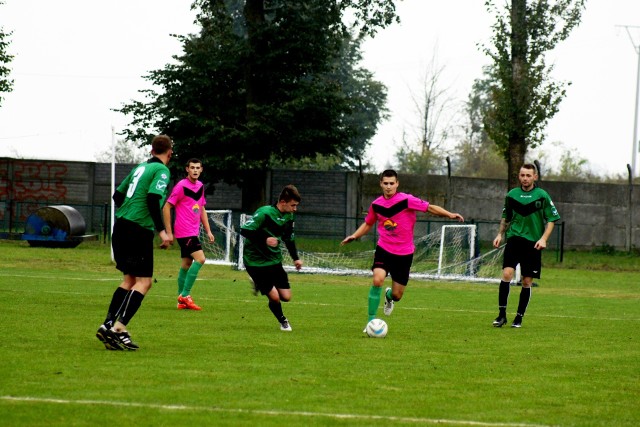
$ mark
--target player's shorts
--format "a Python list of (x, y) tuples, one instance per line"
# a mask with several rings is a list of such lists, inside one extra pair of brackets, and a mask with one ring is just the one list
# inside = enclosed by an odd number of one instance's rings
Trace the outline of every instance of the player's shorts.
[(202, 246), (198, 236), (190, 236), (192, 237), (177, 238), (177, 241), (181, 249), (181, 258), (189, 258), (195, 252), (202, 250)]
[(516, 236), (508, 239), (504, 252), (503, 267), (516, 268), (517, 264), (520, 264), (520, 272), (522, 277), (540, 278), (541, 270), (541, 259), (542, 251), (535, 248), (535, 242)]
[(406, 286), (409, 280), (409, 274), (413, 258), (413, 254), (405, 255), (395, 255), (377, 246), (375, 252), (373, 265), (372, 266), (372, 270), (376, 268), (382, 268), (390, 275), (393, 281), (401, 285)]
[(258, 267), (254, 266), (245, 266), (247, 272), (255, 284), (256, 289), (258, 289), (262, 295), (267, 295), (272, 289), (274, 287), (278, 289), (290, 289), (290, 285), (288, 280), (288, 276), (281, 263), (269, 266), (262, 266)]
[(114, 224), (112, 238), (112, 244), (114, 259), (116, 263), (116, 268), (124, 274), (131, 275), (137, 277), (153, 277), (153, 252), (154, 232), (135, 223), (124, 219), (117, 219)]

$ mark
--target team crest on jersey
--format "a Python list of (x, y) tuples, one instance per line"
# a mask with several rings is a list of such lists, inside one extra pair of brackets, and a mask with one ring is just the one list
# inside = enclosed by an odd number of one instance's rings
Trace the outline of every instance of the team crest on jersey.
[(167, 183), (162, 181), (158, 181), (156, 185), (156, 189), (159, 190), (164, 191), (166, 189), (167, 185)]
[(192, 212), (197, 214), (198, 212), (199, 214), (200, 209), (199, 205), (197, 203), (195, 204), (194, 204), (192, 208)]
[(395, 230), (395, 229), (399, 225), (390, 219), (388, 219), (384, 221), (383, 226), (386, 230), (391, 231)]

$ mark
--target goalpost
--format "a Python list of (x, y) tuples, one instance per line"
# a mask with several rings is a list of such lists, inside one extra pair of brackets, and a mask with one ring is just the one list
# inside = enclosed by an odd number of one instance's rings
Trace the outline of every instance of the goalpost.
[[(478, 254), (476, 224), (457, 225), (446, 225), (415, 240), (416, 247), (410, 277), (419, 279), (460, 280), (478, 282), (495, 282), (501, 275), (503, 247), (491, 251), (483, 255)], [(298, 247), (298, 253), (305, 266), (299, 272), (306, 273), (316, 273), (340, 275), (353, 275), (366, 276), (371, 274), (371, 267), (375, 250), (348, 252), (308, 252)], [(293, 262), (283, 244), (282, 249), (284, 270), (294, 271)], [(238, 260), (237, 265), (239, 270), (245, 270), (242, 260), (244, 247), (243, 238), (238, 240)], [(244, 224), (252, 215), (242, 214), (240, 218), (240, 225)]]
[(236, 265), (235, 261), (232, 259), (233, 249), (236, 243), (235, 232), (232, 225), (233, 216), (231, 210), (206, 210), (207, 215), (212, 233), (215, 238), (213, 243), (209, 243), (208, 237), (202, 225), (200, 227), (199, 238), (206, 256), (206, 264), (231, 265)]

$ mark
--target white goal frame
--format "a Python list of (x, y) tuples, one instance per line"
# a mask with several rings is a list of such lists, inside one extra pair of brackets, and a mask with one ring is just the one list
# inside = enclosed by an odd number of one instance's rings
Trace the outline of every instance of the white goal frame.
[[(205, 264), (228, 265), (232, 266), (236, 264), (232, 257), (233, 249), (235, 242), (235, 232), (232, 225), (233, 218), (233, 214), (231, 210), (206, 210), (207, 216), (212, 232), (218, 235), (213, 244), (208, 243), (208, 238), (202, 225), (200, 227), (200, 234), (199, 238), (206, 256)], [(218, 241), (221, 234), (224, 241)]]

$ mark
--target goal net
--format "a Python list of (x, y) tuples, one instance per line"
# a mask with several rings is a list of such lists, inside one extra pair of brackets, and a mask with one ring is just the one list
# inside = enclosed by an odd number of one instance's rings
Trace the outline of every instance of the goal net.
[(233, 265), (237, 264), (232, 258), (233, 252), (236, 242), (236, 234), (232, 225), (232, 210), (208, 210), (206, 211), (212, 233), (215, 239), (213, 243), (210, 243), (203, 226), (201, 224), (199, 238), (206, 256), (206, 264)]
[[(476, 235), (476, 225), (444, 225), (439, 229), (418, 238), (415, 242), (416, 249), (411, 270), (411, 278), (424, 279), (458, 280), (484, 282), (495, 282), (501, 276), (503, 248), (495, 249), (483, 255), (479, 254)], [(330, 252), (308, 252), (298, 247), (298, 253), (304, 265), (302, 273), (318, 273), (340, 275), (370, 275), (375, 250)], [(286, 270), (293, 271), (293, 262), (283, 244), (283, 264)], [(238, 243), (238, 269), (243, 270), (244, 266), (242, 260), (244, 243), (241, 237)], [(239, 224), (243, 224), (252, 216), (242, 213)]]

